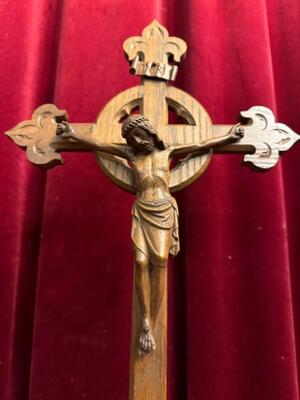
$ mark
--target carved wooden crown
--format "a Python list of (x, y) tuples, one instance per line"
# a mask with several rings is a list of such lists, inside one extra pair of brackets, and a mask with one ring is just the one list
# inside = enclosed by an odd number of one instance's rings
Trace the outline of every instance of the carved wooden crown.
[(175, 80), (178, 69), (178, 65), (184, 56), (187, 50), (187, 46), (185, 41), (176, 37), (170, 37), (167, 29), (160, 24), (156, 19), (144, 29), (141, 36), (133, 36), (124, 41), (123, 48), (131, 65), (130, 72), (136, 75), (142, 75), (150, 77), (168, 80)]

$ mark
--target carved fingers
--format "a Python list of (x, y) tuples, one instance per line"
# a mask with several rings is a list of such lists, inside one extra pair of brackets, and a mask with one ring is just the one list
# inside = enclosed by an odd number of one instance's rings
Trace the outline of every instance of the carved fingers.
[(71, 137), (69, 138), (73, 137), (74, 133), (74, 130), (70, 124), (66, 121), (62, 121), (57, 124), (56, 135), (59, 136), (66, 138)]
[(245, 133), (245, 127), (240, 125), (241, 124), (236, 124), (238, 125), (233, 126), (229, 134), (231, 140), (233, 141), (237, 141), (244, 137)]

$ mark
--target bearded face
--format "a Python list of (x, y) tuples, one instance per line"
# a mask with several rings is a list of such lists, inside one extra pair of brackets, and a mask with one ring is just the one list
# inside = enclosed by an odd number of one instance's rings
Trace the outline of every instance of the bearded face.
[(135, 152), (146, 154), (149, 154), (153, 152), (155, 148), (154, 138), (150, 135), (143, 129), (139, 127), (135, 127), (130, 130), (130, 132), (127, 137), (127, 143), (132, 147)]

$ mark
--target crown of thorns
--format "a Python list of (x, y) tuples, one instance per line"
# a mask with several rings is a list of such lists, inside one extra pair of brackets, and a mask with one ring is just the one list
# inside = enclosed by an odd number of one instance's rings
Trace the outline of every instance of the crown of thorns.
[(143, 116), (144, 115), (137, 114), (135, 115), (130, 116), (123, 122), (122, 127), (122, 135), (126, 140), (131, 130), (137, 127), (142, 129), (146, 132), (153, 137), (156, 147), (160, 149), (160, 150), (164, 150), (166, 147), (164, 143), (160, 138), (155, 130), (151, 125), (148, 119)]

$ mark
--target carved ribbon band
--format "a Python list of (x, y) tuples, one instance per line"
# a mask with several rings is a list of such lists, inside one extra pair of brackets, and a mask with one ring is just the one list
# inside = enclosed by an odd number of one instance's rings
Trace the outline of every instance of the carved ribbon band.
[(174, 81), (176, 78), (178, 70), (178, 66), (160, 63), (150, 62), (145, 62), (140, 60), (138, 56), (131, 62), (130, 72), (135, 75), (144, 75), (150, 77), (160, 78), (161, 79)]

